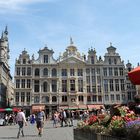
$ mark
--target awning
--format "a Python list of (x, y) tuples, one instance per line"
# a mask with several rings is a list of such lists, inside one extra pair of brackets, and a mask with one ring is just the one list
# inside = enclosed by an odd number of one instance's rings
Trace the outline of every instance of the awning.
[(76, 106), (69, 106), (68, 109), (71, 110), (76, 110), (80, 107)]
[(21, 109), (17, 108), (0, 108), (0, 112), (3, 112), (8, 111), (6, 112), (10, 111), (17, 112)]
[(135, 85), (140, 85), (140, 66), (139, 66), (135, 68), (129, 72), (128, 73), (129, 78), (131, 82)]
[(64, 110), (68, 109), (68, 106), (59, 106), (59, 109), (64, 109)]
[(32, 112), (39, 111), (41, 108), (41, 110), (45, 110), (45, 105), (33, 105), (32, 108)]
[(87, 105), (87, 106), (89, 110), (96, 109), (100, 109), (101, 106), (104, 107), (104, 105), (99, 104), (101, 105), (97, 104), (99, 105), (95, 104), (93, 105)]
[(79, 105), (79, 107), (78, 108), (82, 110), (86, 110), (87, 109), (87, 105)]

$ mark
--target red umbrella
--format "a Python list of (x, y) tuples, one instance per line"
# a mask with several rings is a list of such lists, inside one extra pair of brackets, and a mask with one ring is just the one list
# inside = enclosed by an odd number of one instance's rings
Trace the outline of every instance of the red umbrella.
[(140, 85), (140, 66), (139, 66), (135, 68), (129, 72), (128, 73), (129, 78), (131, 82), (135, 85)]

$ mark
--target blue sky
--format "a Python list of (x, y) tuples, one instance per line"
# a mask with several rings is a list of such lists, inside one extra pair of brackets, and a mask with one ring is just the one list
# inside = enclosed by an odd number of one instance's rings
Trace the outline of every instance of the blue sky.
[(120, 54), (121, 58), (126, 64), (128, 60), (136, 67), (138, 62), (140, 62), (140, 7), (139, 9), (140, 1), (138, 0), (0, 0), (0, 31), (2, 32), (7, 24), (8, 26), (9, 34), (10, 56), (9, 64), (10, 64), (12, 77), (14, 73), (15, 58), (16, 60), (25, 47), (30, 55), (35, 54), (36, 59), (38, 56), (38, 50), (42, 48), (47, 44), (48, 48), (53, 49), (55, 53), (54, 54), (54, 58), (58, 58), (60, 52), (64, 52), (66, 48), (69, 44), (70, 37), (72, 37), (75, 45), (76, 45), (80, 53), (83, 53), (87, 55), (88, 49), (92, 47), (96, 49), (97, 53), (97, 56), (102, 56), (103, 59), (106, 49), (112, 41), (113, 46), (117, 48), (117, 52)]

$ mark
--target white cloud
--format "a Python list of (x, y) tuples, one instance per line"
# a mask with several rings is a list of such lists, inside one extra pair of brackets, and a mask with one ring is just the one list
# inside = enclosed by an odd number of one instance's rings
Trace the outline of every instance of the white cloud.
[(0, 13), (4, 13), (2, 14), (9, 12), (10, 11), (15, 12), (20, 11), (24, 11), (27, 9), (23, 6), (27, 5), (25, 6), (37, 3), (42, 3), (42, 2), (46, 3), (47, 2), (53, 2), (57, 0), (0, 0)]

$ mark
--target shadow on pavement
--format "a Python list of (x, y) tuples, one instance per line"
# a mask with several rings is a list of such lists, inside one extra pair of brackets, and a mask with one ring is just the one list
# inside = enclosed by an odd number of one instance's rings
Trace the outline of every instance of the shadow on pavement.
[(17, 137), (0, 137), (1, 140), (4, 139), (17, 139)]

